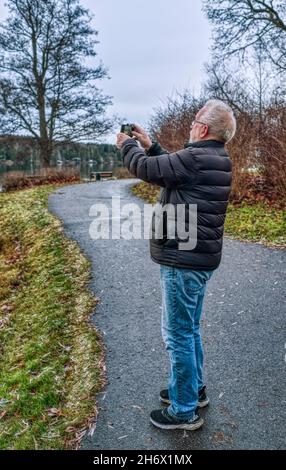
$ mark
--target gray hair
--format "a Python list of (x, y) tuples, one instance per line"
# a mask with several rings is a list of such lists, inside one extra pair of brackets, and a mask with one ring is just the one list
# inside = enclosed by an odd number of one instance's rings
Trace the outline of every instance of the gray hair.
[(209, 129), (209, 133), (214, 136), (218, 139), (226, 143), (230, 141), (233, 137), (236, 131), (236, 120), (233, 111), (230, 106), (220, 100), (215, 99), (207, 101), (207, 102), (202, 109), (202, 113), (200, 115), (200, 119), (208, 125)]

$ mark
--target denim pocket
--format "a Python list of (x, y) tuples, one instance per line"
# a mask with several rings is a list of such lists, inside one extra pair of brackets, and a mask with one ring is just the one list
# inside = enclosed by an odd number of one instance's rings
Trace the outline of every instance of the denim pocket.
[(185, 287), (186, 291), (193, 293), (198, 293), (205, 287), (206, 283), (210, 278), (213, 272), (214, 271), (201, 271), (189, 270), (185, 270), (182, 275), (183, 275), (183, 280)]

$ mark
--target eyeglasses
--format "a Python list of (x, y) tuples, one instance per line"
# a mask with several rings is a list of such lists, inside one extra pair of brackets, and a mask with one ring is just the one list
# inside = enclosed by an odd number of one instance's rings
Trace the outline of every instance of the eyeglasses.
[(202, 122), (198, 120), (194, 120), (191, 124), (191, 128), (197, 123), (204, 125), (208, 125), (207, 124)]

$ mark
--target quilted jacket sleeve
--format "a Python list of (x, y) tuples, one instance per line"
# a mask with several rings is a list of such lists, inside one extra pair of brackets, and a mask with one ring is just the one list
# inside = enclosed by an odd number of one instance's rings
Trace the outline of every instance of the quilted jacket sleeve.
[(169, 152), (161, 147), (161, 146), (158, 142), (154, 141), (151, 146), (146, 152), (146, 155), (153, 156), (155, 156), (165, 154), (169, 154)]
[(195, 178), (196, 174), (195, 162), (192, 153), (191, 149), (185, 149), (172, 153), (160, 154), (156, 156), (148, 156), (143, 149), (139, 147), (138, 143), (134, 139), (130, 138), (124, 142), (121, 149), (124, 165), (130, 172), (132, 174), (143, 181), (163, 187), (170, 188), (178, 188), (186, 184), (192, 184)]

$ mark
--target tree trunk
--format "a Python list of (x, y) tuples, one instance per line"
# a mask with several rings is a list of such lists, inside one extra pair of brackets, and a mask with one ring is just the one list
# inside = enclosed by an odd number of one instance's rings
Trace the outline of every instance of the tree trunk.
[(40, 153), (40, 158), (41, 166), (46, 169), (50, 167), (51, 158), (52, 154), (52, 146), (48, 139), (41, 139), (39, 143)]

